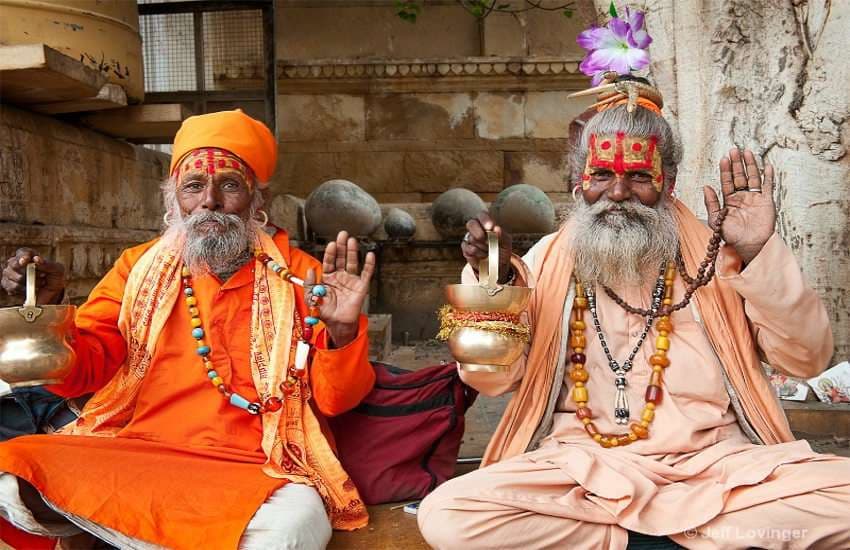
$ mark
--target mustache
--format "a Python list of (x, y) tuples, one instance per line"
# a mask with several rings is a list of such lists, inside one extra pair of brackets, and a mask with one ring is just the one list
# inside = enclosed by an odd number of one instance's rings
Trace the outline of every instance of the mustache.
[(657, 209), (643, 204), (636, 199), (632, 199), (628, 201), (616, 202), (604, 197), (598, 200), (593, 204), (587, 206), (588, 212), (594, 219), (599, 219), (614, 215), (622, 216), (630, 221), (639, 222), (654, 222), (658, 220), (659, 216)]
[(236, 214), (228, 214), (217, 212), (199, 212), (186, 217), (183, 221), (185, 228), (191, 232), (196, 231), (203, 225), (210, 223), (217, 225), (225, 231), (242, 229), (246, 225), (243, 219)]

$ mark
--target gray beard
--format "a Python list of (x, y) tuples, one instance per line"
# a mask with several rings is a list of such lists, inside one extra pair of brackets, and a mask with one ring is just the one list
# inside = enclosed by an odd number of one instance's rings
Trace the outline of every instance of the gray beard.
[[(636, 199), (617, 203), (603, 197), (590, 206), (580, 198), (570, 217), (574, 230), (571, 241), (575, 257), (574, 272), (580, 281), (614, 287), (621, 286), (644, 285), (657, 277), (661, 266), (675, 259), (678, 248), (678, 228), (669, 202), (665, 197), (654, 207), (645, 206)], [(609, 208), (620, 208), (610, 213)]]
[(182, 254), (184, 264), (195, 275), (214, 273), (224, 282), (251, 259), (249, 246), (254, 240), (254, 226), (235, 214), (226, 214), (214, 212), (203, 212), (187, 216), (174, 222), (168, 227), (163, 236), (166, 245)]

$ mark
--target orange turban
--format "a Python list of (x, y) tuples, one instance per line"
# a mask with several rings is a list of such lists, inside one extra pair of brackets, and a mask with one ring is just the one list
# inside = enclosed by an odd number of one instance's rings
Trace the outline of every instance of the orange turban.
[(169, 173), (173, 175), (180, 162), (190, 151), (201, 148), (217, 148), (231, 152), (246, 163), (256, 175), (259, 187), (265, 187), (273, 174), (277, 158), (277, 142), (269, 129), (263, 123), (248, 116), (240, 109), (229, 111), (224, 111), (189, 117), (183, 123), (175, 136)]

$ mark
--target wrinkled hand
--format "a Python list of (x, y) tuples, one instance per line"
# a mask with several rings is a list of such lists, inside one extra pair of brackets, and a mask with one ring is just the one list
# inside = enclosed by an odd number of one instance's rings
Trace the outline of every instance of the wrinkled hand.
[[(322, 267), (323, 273), (321, 282), (327, 288), (327, 294), (318, 304), (319, 316), (326, 327), (335, 347), (342, 347), (353, 341), (357, 334), (360, 313), (369, 293), (370, 282), (374, 272), (376, 261), (374, 253), (370, 252), (366, 254), (362, 272), (359, 267), (359, 245), (356, 239), (348, 236), (347, 232), (343, 231), (338, 234), (336, 241), (328, 244), (325, 250)], [(305, 298), (308, 304), (312, 305), (314, 299), (310, 291), (316, 280), (315, 270), (309, 269), (305, 278)]]
[(63, 264), (51, 261), (41, 256), (34, 250), (27, 248), (21, 248), (16, 251), (15, 256), (7, 260), (0, 279), (0, 286), (11, 296), (24, 296), (26, 292), (26, 270), (28, 264), (35, 263), (37, 267), (36, 288), (37, 288), (36, 299), (38, 304), (57, 304), (62, 300), (66, 286), (65, 269)]
[[(745, 265), (753, 260), (774, 233), (776, 218), (776, 208), (773, 197), (774, 181), (774, 171), (771, 165), (765, 164), (763, 178), (751, 150), (746, 149), (742, 154), (736, 147), (719, 162), (722, 194), (728, 210), (723, 226), (721, 235), (725, 242), (735, 248)], [(703, 188), (705, 205), (708, 213), (709, 224), (714, 227), (721, 208), (717, 193), (710, 185)]]
[(476, 217), (467, 222), (468, 237), (461, 243), (461, 250), (464, 257), (476, 273), (478, 272), (480, 261), (488, 259), (488, 245), (486, 231), (494, 231), (499, 237), (499, 283), (504, 284), (509, 278), (511, 266), (510, 262), (512, 253), (512, 237), (496, 225), (487, 212), (483, 211)]

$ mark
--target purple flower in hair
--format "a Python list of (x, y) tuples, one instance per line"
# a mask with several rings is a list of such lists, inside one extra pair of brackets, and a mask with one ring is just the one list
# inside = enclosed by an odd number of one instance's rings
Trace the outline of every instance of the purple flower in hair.
[(612, 3), (611, 13), (615, 16), (603, 27), (593, 26), (579, 34), (577, 42), (582, 48), (588, 51), (580, 66), (580, 70), (585, 74), (593, 77), (591, 85), (595, 86), (600, 83), (605, 72), (613, 71), (623, 75), (645, 68), (649, 63), (649, 56), (646, 50), (652, 40), (644, 28), (644, 13), (626, 8), (626, 19), (618, 17)]

